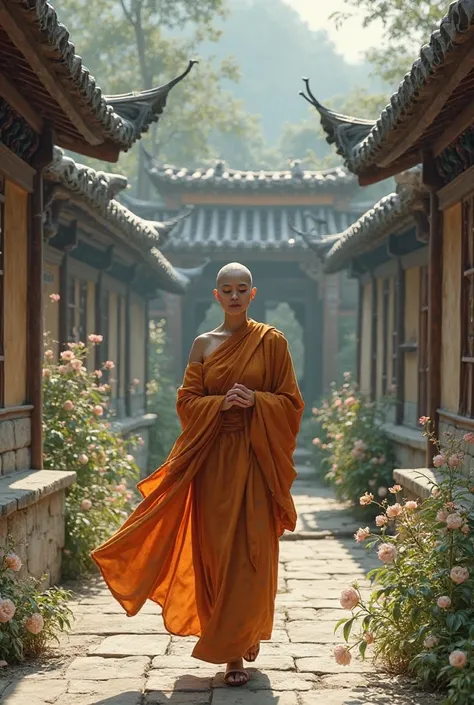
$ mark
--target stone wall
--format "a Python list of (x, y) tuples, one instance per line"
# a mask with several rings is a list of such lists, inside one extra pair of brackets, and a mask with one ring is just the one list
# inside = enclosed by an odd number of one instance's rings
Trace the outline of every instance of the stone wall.
[(28, 415), (23, 417), (0, 421), (0, 469), (1, 475), (5, 475), (17, 471), (25, 470), (31, 467), (30, 451), (31, 439), (31, 421)]
[(47, 587), (60, 581), (62, 551), (65, 541), (65, 490), (76, 480), (76, 474), (72, 472), (42, 470), (38, 471), (28, 470), (0, 478), (0, 548), (3, 548), (9, 535), (14, 539), (16, 551), (23, 561), (22, 574), (40, 578), (45, 574)]

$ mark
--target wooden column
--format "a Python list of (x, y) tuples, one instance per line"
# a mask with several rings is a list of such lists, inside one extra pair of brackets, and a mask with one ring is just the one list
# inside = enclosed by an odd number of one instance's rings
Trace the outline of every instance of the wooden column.
[(396, 347), (395, 366), (396, 403), (395, 410), (395, 423), (399, 425), (403, 424), (404, 410), (405, 354), (401, 347), (404, 342), (405, 336), (405, 272), (402, 266), (400, 258), (397, 263), (396, 289), (395, 293), (396, 303), (396, 339), (393, 341)]
[(59, 305), (59, 347), (60, 351), (67, 347), (69, 326), (69, 317), (70, 313), (69, 298), (69, 262), (70, 256), (67, 250), (64, 254), (60, 267), (59, 278), (59, 292), (60, 296)]
[(43, 405), (42, 379), (43, 351), (44, 344), (43, 337), (43, 179), (42, 172), (46, 165), (52, 161), (53, 155), (53, 132), (47, 124), (41, 136), (40, 146), (35, 159), (34, 167), (37, 171), (33, 180), (33, 192), (31, 198), (31, 225), (29, 235), (27, 304), (28, 310), (28, 349), (27, 353), (28, 367), (27, 383), (29, 403), (34, 407), (31, 413), (31, 466), (35, 469), (43, 469), (42, 409)]
[[(103, 275), (102, 271), (99, 271), (97, 282), (95, 288), (95, 334), (104, 335), (104, 331), (102, 331), (103, 310)], [(102, 350), (101, 345), (96, 345), (95, 350), (95, 369), (100, 370), (102, 363)], [(109, 332), (105, 332), (106, 335)]]
[(150, 303), (149, 299), (146, 299), (145, 304), (145, 347), (144, 374), (144, 412), (147, 413), (147, 402), (148, 400), (147, 387), (149, 380), (150, 343)]
[(126, 292), (125, 303), (125, 412), (126, 416), (131, 417), (132, 415), (132, 402), (131, 383), (132, 379), (131, 356), (131, 284), (128, 283)]
[[(432, 421), (434, 433), (439, 437), (439, 416), (438, 412), (441, 402), (441, 360), (442, 338), (442, 283), (443, 269), (442, 265), (443, 247), (442, 221), (437, 190), (440, 186), (440, 180), (436, 171), (432, 154), (428, 153), (423, 155), (423, 181), (430, 189), (429, 242), (428, 304), (428, 396), (427, 413)], [(437, 450), (427, 439), (426, 462), (428, 468), (432, 466), (432, 459)]]
[(361, 377), (361, 362), (362, 358), (361, 354), (362, 342), (362, 333), (363, 311), (363, 287), (360, 278), (358, 280), (358, 291), (357, 314), (356, 344), (356, 382), (360, 387)]
[(324, 391), (328, 391), (331, 383), (336, 380), (338, 373), (339, 332), (338, 327), (339, 296), (338, 275), (325, 275), (321, 283), (321, 295), (323, 300), (321, 302), (321, 312), (318, 323), (319, 333), (321, 335), (323, 348), (323, 367)]
[(376, 395), (377, 362), (377, 343), (378, 333), (377, 329), (378, 309), (378, 288), (376, 279), (372, 274), (371, 281), (372, 294), (371, 301), (371, 357), (370, 380), (370, 396), (371, 400), (376, 400)]

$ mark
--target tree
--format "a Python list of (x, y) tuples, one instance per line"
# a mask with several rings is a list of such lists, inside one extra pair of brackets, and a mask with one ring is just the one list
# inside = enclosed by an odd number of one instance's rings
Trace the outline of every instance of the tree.
[[(225, 16), (224, 0), (95, 0), (93, 13), (90, 4), (69, 0), (61, 2), (61, 20), (74, 29), (74, 39), (80, 48), (86, 65), (98, 78), (105, 93), (111, 94), (149, 88), (166, 82), (183, 71), (203, 40), (218, 41), (219, 33), (213, 28), (213, 19)], [(202, 61), (184, 81), (174, 88), (158, 127), (154, 125), (144, 140), (146, 147), (161, 159), (181, 164), (193, 165), (215, 156), (209, 138), (209, 133), (248, 135), (254, 128), (254, 124), (231, 94), (221, 88), (222, 80), (234, 81), (238, 79), (238, 69), (232, 60), (224, 58), (217, 64), (211, 60)], [(136, 147), (120, 166), (131, 179), (138, 179), (141, 196), (145, 195), (147, 181), (143, 179), (143, 170), (139, 168)]]
[[(446, 13), (451, 3), (447, 0), (344, 0), (347, 7), (362, 10), (364, 16), (363, 25), (366, 27), (378, 21), (382, 21), (384, 32), (380, 42), (380, 48), (369, 50), (365, 55), (375, 68), (376, 74), (392, 85), (396, 85), (410, 68), (421, 45), (427, 41), (431, 33), (437, 26), (441, 17)], [(332, 16), (338, 24), (342, 23), (353, 14), (350, 10), (335, 13)]]

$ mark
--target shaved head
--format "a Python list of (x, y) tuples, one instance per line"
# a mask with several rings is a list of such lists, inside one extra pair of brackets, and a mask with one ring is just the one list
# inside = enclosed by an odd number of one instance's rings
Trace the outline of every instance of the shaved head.
[(237, 262), (233, 262), (226, 265), (220, 269), (217, 275), (217, 288), (225, 278), (235, 278), (240, 276), (243, 280), (247, 281), (252, 288), (252, 275), (249, 269), (245, 266)]

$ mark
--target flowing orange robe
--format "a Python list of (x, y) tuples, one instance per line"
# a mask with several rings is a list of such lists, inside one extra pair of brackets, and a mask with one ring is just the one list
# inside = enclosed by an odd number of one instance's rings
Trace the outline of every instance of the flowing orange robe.
[[(190, 363), (178, 392), (177, 408), (183, 430), (165, 463), (138, 485), (144, 498), (118, 532), (92, 554), (110, 590), (129, 616), (135, 615), (148, 598), (162, 605), (165, 627), (174, 635), (199, 636), (192, 656), (219, 665), (241, 658), (253, 644), (271, 637), (277, 587), (278, 539), (285, 529), (295, 530), (296, 514), (290, 491), (295, 475), (292, 459), (304, 405), (298, 387), (286, 339), (275, 328), (250, 320), (245, 328), (229, 338), (202, 363)], [(235, 407), (222, 412), (225, 394), (237, 381), (256, 391), (254, 408), (244, 409)]]

